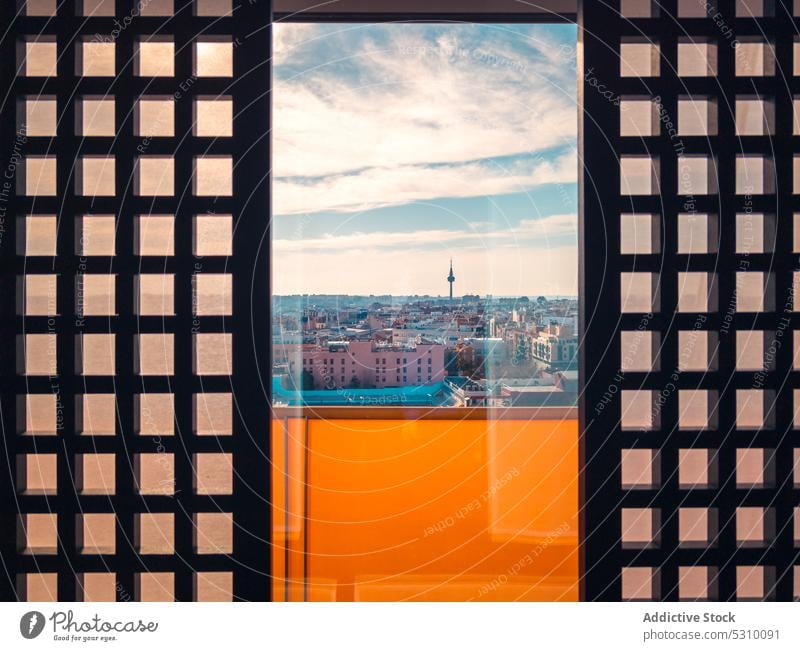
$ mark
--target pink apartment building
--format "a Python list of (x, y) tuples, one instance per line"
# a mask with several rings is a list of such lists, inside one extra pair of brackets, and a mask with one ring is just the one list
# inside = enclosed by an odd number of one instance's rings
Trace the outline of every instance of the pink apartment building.
[(273, 353), (275, 362), (285, 364), (291, 373), (298, 374), (305, 370), (312, 374), (315, 389), (331, 389), (357, 386), (363, 388), (381, 388), (429, 384), (442, 381), (446, 375), (444, 359), (445, 345), (436, 343), (420, 343), (407, 345), (385, 344), (369, 341), (340, 341), (321, 346), (310, 344), (276, 344)]

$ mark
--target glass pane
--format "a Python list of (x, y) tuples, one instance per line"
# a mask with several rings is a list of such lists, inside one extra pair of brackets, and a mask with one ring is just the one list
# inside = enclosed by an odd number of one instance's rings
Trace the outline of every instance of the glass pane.
[[(577, 419), (577, 292), (576, 29), (569, 25), (351, 24), (347, 25), (276, 24), (274, 28), (272, 300), (273, 368), (273, 544), (288, 552), (273, 555), (273, 595), (276, 600), (303, 600), (302, 547), (306, 539), (309, 600), (565, 600), (577, 598)], [(626, 252), (657, 253), (661, 217), (647, 212), (623, 225)], [(655, 132), (653, 103), (619, 125), (628, 136)], [(195, 275), (195, 310), (218, 308), (218, 292), (202, 290), (203, 272)], [(657, 160), (645, 158), (640, 170), (648, 194), (657, 194)], [(651, 276), (643, 279), (643, 311), (652, 312), (658, 297)], [(533, 548), (544, 549), (505, 582), (497, 579)], [(195, 223), (195, 254), (205, 224)], [(234, 396), (233, 428), (238, 433), (238, 410)], [(544, 63), (558, 50), (558, 66)]]

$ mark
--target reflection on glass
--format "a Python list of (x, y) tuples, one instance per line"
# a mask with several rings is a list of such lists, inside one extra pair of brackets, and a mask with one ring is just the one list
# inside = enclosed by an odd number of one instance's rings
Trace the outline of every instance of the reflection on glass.
[[(576, 600), (578, 596), (578, 428), (573, 408), (577, 394), (577, 185), (574, 27), (549, 25), (278, 25), (274, 29), (273, 267), (272, 594), (274, 600)], [(650, 276), (629, 289), (649, 313), (657, 299)], [(654, 251), (653, 217), (641, 231)], [(212, 291), (207, 300), (196, 284), (199, 305), (215, 305)], [(648, 183), (654, 164), (647, 159)]]
[[(564, 25), (336, 25), (276, 24), (274, 53), (273, 392), (274, 404), (503, 407), (572, 405), (577, 397), (577, 178), (575, 112), (575, 29)], [(654, 160), (633, 158), (630, 183), (655, 192)]]

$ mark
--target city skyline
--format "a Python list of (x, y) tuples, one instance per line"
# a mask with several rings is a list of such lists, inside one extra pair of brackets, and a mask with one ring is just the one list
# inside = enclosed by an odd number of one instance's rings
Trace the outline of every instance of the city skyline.
[(535, 296), (573, 296), (577, 294), (577, 163), (575, 155), (576, 124), (562, 118), (564, 111), (575, 111), (575, 27), (560, 25), (277, 25), (275, 34), (273, 292), (278, 295), (446, 295), (440, 261), (453, 257), (458, 266), (454, 295)]

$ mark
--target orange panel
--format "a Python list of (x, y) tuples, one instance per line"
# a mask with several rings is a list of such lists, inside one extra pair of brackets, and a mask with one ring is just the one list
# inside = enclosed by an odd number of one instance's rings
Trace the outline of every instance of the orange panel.
[[(303, 486), (305, 435), (305, 421), (291, 418), (287, 435), (280, 420), (273, 427), (275, 554), (275, 599), (346, 600), (578, 600), (577, 512), (578, 508), (578, 430), (576, 421), (308, 420), (308, 487)], [(286, 527), (284, 441), (289, 438), (289, 537), (284, 534)], [(289, 590), (285, 590), (285, 557), (288, 549), (290, 573)]]

